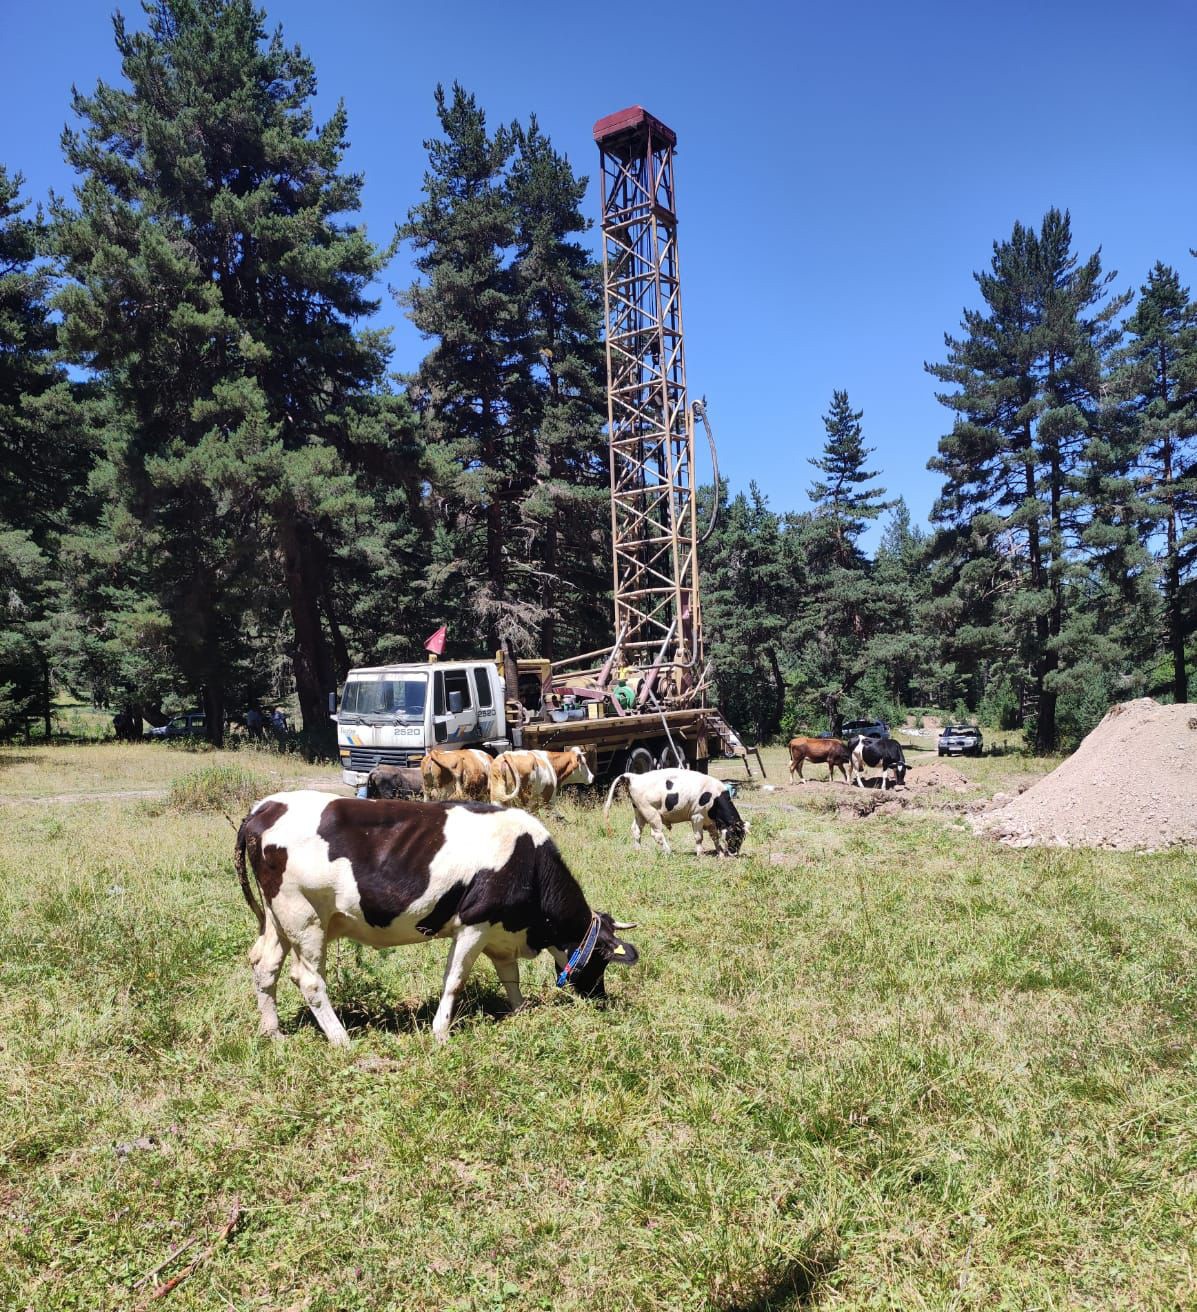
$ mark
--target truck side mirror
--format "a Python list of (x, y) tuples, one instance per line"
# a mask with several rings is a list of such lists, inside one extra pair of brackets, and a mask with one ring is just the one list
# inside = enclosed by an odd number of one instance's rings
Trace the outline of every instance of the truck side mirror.
[(448, 710), (450, 714), (457, 715), (461, 713), (463, 709), (463, 694), (459, 691), (450, 691), (448, 694)]
[(328, 710), (330, 715), (335, 715), (337, 711), (337, 704), (338, 700), (336, 691), (335, 689), (328, 694)]

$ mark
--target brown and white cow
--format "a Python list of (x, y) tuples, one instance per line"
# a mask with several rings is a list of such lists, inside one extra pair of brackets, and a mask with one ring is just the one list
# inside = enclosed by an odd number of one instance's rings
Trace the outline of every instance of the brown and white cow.
[(829, 781), (833, 780), (837, 768), (843, 773), (844, 781), (848, 782), (848, 766), (851, 756), (851, 750), (845, 742), (832, 738), (794, 737), (789, 743), (790, 764), (789, 769), (792, 783), (795, 776), (804, 782), (803, 764), (808, 761), (813, 764), (827, 764), (829, 772)]
[(519, 750), (504, 752), (491, 762), (489, 785), (490, 800), (498, 804), (537, 807), (551, 803), (559, 787), (567, 783), (590, 784), (595, 780), (583, 748), (575, 746), (565, 751)]
[(489, 794), (489, 772), (493, 758), (481, 749), (438, 749), (427, 753), (422, 759), (420, 767), (424, 782), (424, 795), (427, 800), (468, 800), (487, 801)]
[[(431, 1028), (439, 1042), (447, 1039), (454, 1004), (479, 953), (491, 958), (513, 1009), (521, 1005), (518, 962), (548, 950), (562, 973), (558, 980), (588, 997), (605, 997), (603, 974), (608, 963), (631, 965), (639, 958), (635, 947), (617, 937), (615, 930), (630, 928), (591, 908), (543, 825), (527, 813), (478, 804), (371, 801), (312, 791), (278, 793), (257, 802), (239, 828), (234, 859), (244, 896), (257, 918), (261, 934), (249, 952), (264, 1036), (279, 1036), (275, 991), (287, 952), (293, 953), (291, 976), (330, 1043), (345, 1046), (349, 1038), (329, 1000), (324, 974), (327, 943), (342, 936), (380, 948), (440, 938), (451, 940), (443, 993)], [(247, 862), (261, 895), (259, 901), (250, 882)]]

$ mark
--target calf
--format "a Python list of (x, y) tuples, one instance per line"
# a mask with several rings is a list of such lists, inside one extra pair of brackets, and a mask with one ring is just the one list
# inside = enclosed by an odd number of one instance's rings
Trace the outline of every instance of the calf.
[(665, 769), (636, 774), (622, 774), (612, 784), (604, 809), (604, 817), (608, 816), (617, 788), (626, 782), (633, 807), (632, 835), (635, 847), (639, 849), (642, 830), (647, 824), (660, 848), (668, 854), (671, 850), (664, 830), (676, 823), (688, 822), (692, 825), (697, 855), (701, 855), (704, 832), (710, 832), (718, 855), (739, 853), (747, 827), (735, 807), (725, 782), (707, 775), (684, 769)]
[(850, 760), (850, 749), (842, 740), (805, 737), (794, 737), (789, 743), (790, 762), (789, 769), (792, 782), (795, 776), (804, 781), (803, 766), (805, 761), (827, 765), (829, 770), (829, 782), (833, 780), (837, 768), (843, 773), (844, 781), (848, 782), (847, 766)]
[(421, 770), (413, 767), (379, 765), (369, 772), (366, 788), (366, 798), (394, 800), (401, 798), (415, 798), (423, 795), (424, 782)]
[(491, 762), (489, 780), (490, 801), (500, 804), (538, 807), (552, 802), (558, 788), (566, 783), (591, 784), (594, 778), (583, 748), (575, 746), (561, 753), (538, 750), (520, 750), (504, 752)]
[[(245, 899), (257, 918), (260, 934), (250, 953), (263, 1035), (279, 1036), (275, 993), (278, 975), (288, 950), (294, 955), (291, 976), (330, 1043), (345, 1046), (349, 1039), (329, 1000), (324, 974), (327, 942), (344, 936), (380, 948), (443, 937), (451, 940), (443, 993), (431, 1027), (438, 1042), (447, 1039), (454, 1004), (479, 953), (490, 957), (514, 1010), (521, 1005), (518, 962), (548, 949), (561, 972), (557, 981), (589, 997), (605, 997), (603, 974), (608, 963), (633, 965), (639, 957), (634, 946), (616, 937), (615, 930), (630, 928), (591, 908), (542, 824), (523, 812), (476, 804), (370, 801), (311, 791), (277, 793), (258, 802), (240, 826), (234, 860)], [(247, 860), (259, 893), (250, 885)]]
[(429, 800), (469, 800), (486, 801), (489, 793), (489, 774), (492, 757), (482, 749), (465, 749), (461, 750), (435, 749), (423, 756), (420, 767), (424, 783), (424, 797)]
[(883, 739), (861, 736), (854, 741), (851, 756), (851, 767), (853, 776), (858, 786), (864, 788), (863, 777), (865, 767), (881, 768), (882, 790), (888, 787), (888, 771), (893, 769), (895, 784), (905, 784), (906, 764), (901, 744), (893, 739)]

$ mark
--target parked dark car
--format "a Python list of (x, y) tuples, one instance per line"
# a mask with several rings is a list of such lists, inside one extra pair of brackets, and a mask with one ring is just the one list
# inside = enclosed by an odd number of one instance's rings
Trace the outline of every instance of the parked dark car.
[(983, 737), (981, 731), (974, 726), (960, 725), (948, 725), (943, 729), (938, 739), (938, 756), (953, 755), (982, 755)]
[(195, 710), (176, 715), (165, 725), (152, 727), (146, 731), (146, 737), (158, 739), (166, 739), (179, 737), (204, 736), (206, 729), (206, 717), (203, 711)]
[(844, 722), (840, 736), (849, 744), (855, 737), (862, 736), (886, 739), (890, 737), (890, 727), (884, 721), (860, 719)]

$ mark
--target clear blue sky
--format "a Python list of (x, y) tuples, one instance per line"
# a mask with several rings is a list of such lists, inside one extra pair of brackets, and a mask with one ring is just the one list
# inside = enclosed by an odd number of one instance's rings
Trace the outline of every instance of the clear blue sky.
[[(973, 276), (1017, 218), (1035, 224), (1052, 204), (1071, 209), (1078, 252), (1100, 246), (1121, 287), (1139, 287), (1156, 258), (1178, 267), (1187, 285), (1197, 285), (1197, 90), (1188, 61), (1197, 44), (1197, 7), (1189, 2), (943, 3), (600, 5), (395, 4), (377, 0), (274, 0), (268, 16), (313, 57), (320, 80), (319, 114), (343, 97), (350, 113), (351, 165), (366, 175), (365, 220), (381, 241), (419, 196), (426, 138), (436, 132), (432, 88), (456, 79), (475, 92), (493, 122), (535, 112), (552, 139), (592, 181), (588, 212), (598, 214), (591, 124), (606, 113), (640, 102), (678, 133), (679, 234), (690, 389), (708, 395), (723, 470), (737, 490), (756, 478), (776, 509), (803, 508), (832, 388), (848, 388), (889, 489), (906, 497), (917, 520), (928, 514), (938, 483), (924, 466), (949, 421), (923, 368), (977, 297)], [(86, 90), (119, 72), (103, 0), (4, 0), (0, 57), (0, 160), (25, 173), (32, 197), (72, 185), (57, 146), (73, 81)], [(396, 368), (412, 368), (425, 348), (386, 296), (380, 317), (395, 325)], [(388, 274), (393, 286), (411, 281), (403, 251)]]

